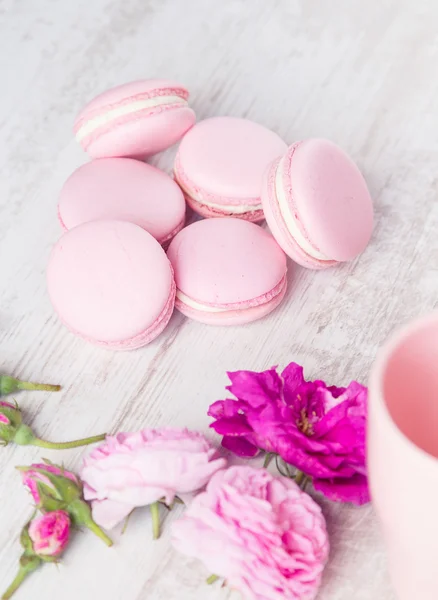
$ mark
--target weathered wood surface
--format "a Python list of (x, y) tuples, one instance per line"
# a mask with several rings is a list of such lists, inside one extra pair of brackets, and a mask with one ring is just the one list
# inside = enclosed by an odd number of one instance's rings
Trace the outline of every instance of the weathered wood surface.
[[(41, 436), (58, 441), (95, 433), (169, 424), (208, 430), (207, 405), (224, 394), (225, 371), (242, 368), (259, 369), (295, 360), (305, 365), (307, 374), (341, 384), (355, 377), (365, 383), (377, 348), (395, 326), (437, 305), (438, 231), (437, 175), (438, 137), (438, 4), (433, 0), (326, 1), (202, 0), (78, 0), (74, 2), (0, 0), (0, 40), (2, 85), (0, 103), (0, 333), (2, 371), (64, 384), (61, 395), (23, 394), (18, 397), (28, 419)], [(113, 353), (91, 347), (68, 333), (55, 318), (46, 294), (45, 267), (51, 246), (61, 233), (56, 216), (57, 195), (66, 176), (87, 159), (72, 138), (72, 123), (77, 110), (96, 93), (121, 82), (156, 75), (182, 80), (192, 92), (192, 103), (200, 119), (214, 115), (246, 116), (270, 127), (290, 142), (307, 136), (329, 137), (345, 148), (361, 165), (376, 201), (376, 227), (371, 245), (355, 263), (318, 273), (290, 267), (290, 289), (283, 306), (270, 317), (251, 326), (219, 330), (192, 322), (175, 313), (168, 329), (153, 345), (133, 353)], [(123, 538), (117, 531), (115, 548), (108, 550), (90, 534), (78, 534), (58, 571), (53, 565), (40, 569), (18, 593), (17, 598), (137, 600), (224, 600), (235, 596), (218, 585), (205, 587), (205, 568), (176, 554), (169, 545), (168, 525), (160, 542), (151, 542), (148, 510), (136, 511)], [(332, 540), (332, 553), (320, 600), (392, 600), (381, 539), (371, 507), (359, 509), (324, 503)], [(19, 554), (17, 534), (30, 513), (29, 500), (13, 467), (42, 457), (38, 449), (9, 447), (0, 452), (0, 588), (5, 588), (14, 572)], [(42, 454), (75, 469), (80, 464), (82, 451)], [(153, 159), (161, 167), (170, 171), (173, 151)]]

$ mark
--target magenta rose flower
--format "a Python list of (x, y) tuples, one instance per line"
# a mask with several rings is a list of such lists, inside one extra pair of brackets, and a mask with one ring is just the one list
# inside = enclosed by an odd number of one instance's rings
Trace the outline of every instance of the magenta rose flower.
[(237, 398), (218, 401), (211, 405), (208, 414), (216, 419), (212, 426), (216, 432), (224, 436), (222, 442), (223, 446), (240, 456), (254, 456), (261, 450), (278, 454), (285, 462), (292, 465), (313, 479), (314, 487), (332, 500), (362, 504), (370, 501), (365, 461), (366, 420), (367, 408), (367, 388), (354, 381), (346, 387), (327, 386), (323, 380), (309, 381), (304, 380), (302, 367), (291, 362), (279, 377), (275, 369), (259, 373), (244, 371), (229, 373), (231, 384), (227, 389)]
[(95, 448), (85, 460), (81, 475), (84, 486), (84, 497), (92, 502), (93, 516), (98, 523), (107, 528), (112, 528), (125, 519), (134, 508), (149, 505), (153, 506), (154, 530), (154, 537), (158, 537), (157, 512), (157, 501), (163, 501), (168, 505), (172, 504), (176, 496), (193, 493), (204, 487), (214, 473), (226, 465), (225, 459), (217, 457), (217, 452), (200, 433), (179, 429), (164, 428), (159, 430), (147, 429), (134, 433), (120, 433), (114, 437), (107, 437), (106, 442)]
[(57, 510), (32, 519), (22, 530), (20, 540), (23, 547), (24, 551), (20, 559), (18, 572), (14, 580), (2, 596), (2, 600), (8, 600), (17, 590), (26, 578), (44, 562), (57, 562), (59, 557), (67, 546), (70, 534), (70, 519), (68, 513), (61, 510)]
[(29, 536), (31, 540), (34, 553), (41, 557), (49, 556), (54, 557), (60, 556), (68, 544), (70, 533), (70, 519), (68, 513), (62, 510), (58, 510), (44, 514), (32, 520), (29, 525), (28, 530)]
[(283, 597), (292, 600), (314, 600), (320, 585), (321, 576), (328, 557), (329, 546), (324, 517), (319, 506), (290, 479), (283, 477), (275, 477), (264, 469), (256, 469), (246, 466), (235, 466), (215, 473), (206, 490), (195, 498), (181, 519), (175, 522), (172, 529), (173, 544), (177, 550), (189, 556), (199, 559), (211, 573), (223, 578), (229, 587), (238, 591), (248, 600), (276, 600)]

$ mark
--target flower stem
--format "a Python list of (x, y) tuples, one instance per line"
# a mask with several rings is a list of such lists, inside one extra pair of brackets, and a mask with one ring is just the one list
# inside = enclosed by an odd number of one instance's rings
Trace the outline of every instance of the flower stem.
[(269, 452), (267, 452), (265, 457), (263, 465), (263, 468), (268, 468), (268, 467), (275, 455), (275, 453)]
[(29, 556), (23, 555), (20, 561), (20, 567), (18, 572), (16, 576), (13, 581), (7, 589), (2, 596), (2, 600), (9, 600), (15, 592), (16, 592), (27, 576), (37, 569), (41, 562), (39, 558), (35, 556)]
[(127, 516), (125, 519), (125, 521), (121, 532), (122, 536), (126, 532), (130, 518), (133, 512), (133, 509)]
[(29, 382), (17, 380), (17, 389), (22, 390), (50, 391), (55, 392), (62, 390), (60, 385), (56, 385), (36, 383)]
[(77, 526), (85, 526), (105, 543), (109, 547), (113, 546), (113, 542), (97, 524), (92, 517), (89, 505), (84, 501), (80, 499), (76, 499), (68, 505), (67, 509), (74, 522)]
[(297, 470), (294, 479), (296, 484), (301, 487), (304, 482), (305, 484), (306, 476), (302, 471), (301, 471)]
[(31, 390), (54, 391), (59, 391), (62, 387), (58, 385), (55, 385), (36, 383), (24, 381), (5, 375), (0, 375), (0, 396), (4, 396), (21, 390)]
[(113, 541), (105, 533), (93, 520), (89, 521), (91, 522), (85, 523), (85, 526), (104, 542), (109, 548), (113, 545)]
[(105, 440), (107, 434), (102, 434), (93, 436), (76, 440), (69, 442), (62, 442), (58, 443), (50, 442), (37, 438), (34, 438), (32, 445), (37, 446), (42, 448), (59, 450), (75, 448), (87, 445), (92, 444)]
[(160, 535), (160, 530), (159, 507), (159, 502), (155, 502), (150, 505), (151, 516), (152, 518), (153, 539), (155, 540), (159, 539)]
[(211, 585), (216, 582), (219, 578), (217, 575), (213, 574), (206, 579), (206, 583), (209, 585)]

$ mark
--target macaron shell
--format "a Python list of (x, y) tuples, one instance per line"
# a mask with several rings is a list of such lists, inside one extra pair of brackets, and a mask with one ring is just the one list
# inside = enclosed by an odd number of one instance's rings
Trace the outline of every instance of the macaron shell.
[(223, 311), (225, 312), (204, 312), (191, 308), (176, 298), (175, 306), (182, 314), (197, 321), (208, 325), (225, 326), (244, 325), (266, 316), (279, 306), (283, 300), (287, 289), (287, 282), (285, 278), (281, 291), (272, 298), (266, 295), (266, 301), (264, 301), (264, 297), (260, 298), (260, 304), (256, 306), (251, 306), (247, 308), (242, 307), (238, 309)]
[(177, 289), (197, 302), (214, 307), (225, 307), (229, 310), (242, 308), (242, 303), (255, 306), (260, 304), (259, 298), (270, 292), (278, 285), (285, 275), (287, 268), (285, 255), (271, 235), (257, 225), (239, 219), (225, 218), (199, 221), (187, 227), (177, 234), (169, 246), (168, 255), (174, 269)]
[(330, 141), (322, 139), (312, 139), (301, 142), (285, 164), (284, 180), (291, 204), (291, 209), (297, 213), (300, 224), (313, 245), (329, 259), (337, 261), (347, 261), (353, 259), (365, 249), (371, 237), (373, 224), (373, 204), (365, 181), (357, 166), (343, 150)]
[(119, 123), (109, 127), (106, 133), (96, 137), (86, 148), (87, 153), (93, 158), (112, 157), (127, 157), (142, 159), (164, 150), (178, 142), (193, 125), (196, 119), (194, 111), (187, 107), (166, 109), (161, 106), (161, 112), (151, 115), (139, 115), (134, 118), (131, 114), (124, 123)]
[(303, 267), (315, 270), (320, 270), (334, 266), (338, 264), (336, 261), (322, 261), (308, 255), (297, 243), (291, 235), (288, 230), (281, 214), (276, 197), (276, 192), (275, 188), (277, 167), (281, 159), (276, 159), (268, 169), (265, 174), (262, 190), (262, 195), (264, 215), (270, 230), (274, 238), (287, 255), (295, 262)]
[(95, 343), (117, 348), (138, 346), (151, 341), (151, 334), (158, 335), (170, 318), (175, 291), (172, 270), (164, 251), (152, 236), (136, 225), (120, 221), (99, 221), (83, 224), (68, 232), (58, 241), (51, 254), (47, 274), (48, 290), (51, 301), (61, 320), (74, 332)]
[(77, 116), (76, 123), (88, 115), (96, 110), (116, 104), (127, 98), (133, 97), (138, 95), (163, 89), (181, 89), (186, 90), (186, 88), (178, 82), (168, 79), (157, 78), (155, 79), (139, 80), (118, 85), (102, 92), (89, 101)]
[(194, 186), (206, 194), (206, 199), (211, 200), (218, 198), (217, 204), (229, 203), (237, 205), (243, 201), (260, 204), (260, 192), (263, 174), (266, 168), (272, 160), (285, 153), (287, 146), (279, 136), (261, 125), (245, 119), (229, 117), (215, 117), (199, 122), (184, 137), (179, 148), (176, 164), (180, 163), (180, 168), (175, 171), (178, 180), (178, 170)]
[[(192, 127), (196, 120), (195, 113), (188, 106), (162, 105), (153, 110), (153, 114), (148, 110), (130, 114), (109, 124), (84, 140), (80, 143), (92, 158), (113, 157), (120, 157), (143, 158), (166, 149), (175, 143)], [(165, 90), (182, 90), (188, 94), (186, 88), (177, 82), (165, 79), (152, 79), (135, 81), (117, 86), (100, 94), (89, 102), (78, 115), (75, 122), (75, 129), (82, 122), (99, 112), (104, 114), (106, 110), (112, 109), (120, 103), (147, 94), (160, 94)]]
[(105, 158), (92, 161), (81, 166), (68, 178), (61, 191), (58, 207), (59, 220), (64, 229), (69, 230), (85, 222), (112, 219), (132, 222), (143, 228), (162, 244), (167, 242), (184, 226), (186, 206), (183, 195), (178, 185), (162, 171), (142, 162), (126, 158)]

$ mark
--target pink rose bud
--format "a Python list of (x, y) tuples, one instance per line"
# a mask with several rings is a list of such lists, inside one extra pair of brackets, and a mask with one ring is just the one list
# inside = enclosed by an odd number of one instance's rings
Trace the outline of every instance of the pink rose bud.
[(3, 442), (3, 445), (6, 445), (13, 440), (17, 431), (21, 425), (22, 420), (20, 411), (18, 406), (4, 401), (0, 401), (0, 442)]
[(17, 379), (10, 376), (4, 375), (0, 375), (0, 396), (8, 395), (21, 390), (31, 390), (54, 391), (59, 391), (62, 387), (58, 385), (43, 384), (28, 382)]
[(21, 472), (24, 485), (31, 493), (37, 507), (44, 511), (66, 510), (76, 526), (85, 526), (103, 540), (108, 546), (112, 546), (112, 541), (95, 522), (91, 515), (91, 510), (87, 503), (82, 499), (83, 490), (81, 481), (72, 473), (47, 461), (45, 464), (34, 464), (28, 467), (16, 467)]
[(50, 512), (45, 514), (32, 520), (29, 525), (28, 532), (32, 545), (34, 553), (44, 560), (47, 557), (59, 557), (68, 544), (70, 532), (70, 519), (68, 513), (61, 510)]
[(51, 511), (64, 508), (67, 500), (71, 500), (80, 497), (81, 493), (81, 485), (77, 477), (72, 473), (49, 463), (45, 464), (34, 464), (28, 467), (16, 467), (21, 473), (23, 482), (25, 486), (32, 495), (37, 508), (48, 511)]
[(42, 562), (56, 562), (58, 557), (62, 554), (68, 544), (70, 532), (70, 519), (68, 514), (64, 511), (58, 510), (59, 511), (50, 512), (33, 519), (23, 528), (20, 540), (24, 549), (24, 553), (20, 560), (19, 570), (13, 582), (2, 596), (2, 600), (6, 600), (10, 598), (20, 586), (26, 577), (40, 566)]

